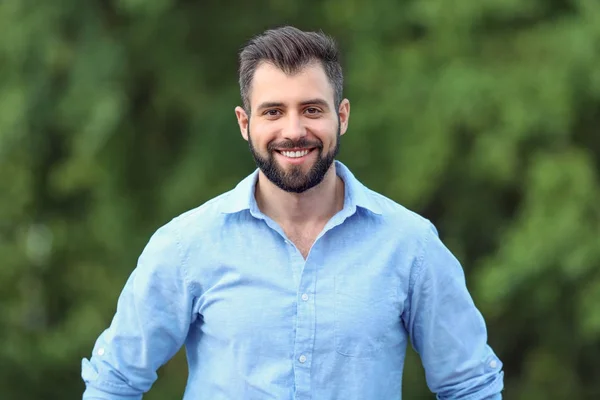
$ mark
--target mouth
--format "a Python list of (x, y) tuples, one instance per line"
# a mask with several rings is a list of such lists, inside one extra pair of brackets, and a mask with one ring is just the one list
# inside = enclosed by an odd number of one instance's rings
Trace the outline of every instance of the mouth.
[(311, 153), (313, 153), (316, 148), (305, 148), (301, 149), (281, 150), (275, 150), (275, 152), (282, 156), (285, 159), (290, 162), (296, 163), (304, 161)]

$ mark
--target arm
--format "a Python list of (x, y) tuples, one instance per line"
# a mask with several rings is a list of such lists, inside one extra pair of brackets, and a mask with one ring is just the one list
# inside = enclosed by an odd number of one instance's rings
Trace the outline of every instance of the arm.
[(404, 322), (414, 348), (420, 355), (425, 371), (427, 383), (431, 391), (437, 394), (437, 399), (488, 400), (498, 400), (502, 398), (503, 380), (502, 364), (487, 343), (487, 332), (484, 319), (474, 304), (466, 286), (464, 274), (461, 265), (440, 240), (434, 227), (430, 225), (424, 239), (423, 252), (416, 261), (411, 274), (409, 296), (404, 317)]
[(86, 385), (86, 389), (83, 395), (83, 400), (126, 400), (141, 399), (143, 394), (148, 391), (157, 378), (156, 370), (176, 354), (184, 342), (193, 319), (192, 312), (194, 299), (184, 271), (185, 265), (172, 225), (168, 224), (157, 231), (152, 237), (139, 258), (137, 266), (127, 281), (118, 301), (116, 313), (110, 326), (100, 335), (95, 344), (91, 359), (82, 359), (82, 377)]

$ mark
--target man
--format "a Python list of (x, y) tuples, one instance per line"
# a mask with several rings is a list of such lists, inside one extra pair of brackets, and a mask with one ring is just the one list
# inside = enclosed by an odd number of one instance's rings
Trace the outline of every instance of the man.
[(156, 371), (185, 345), (190, 371), (184, 398), (197, 400), (242, 399), (350, 399), (371, 400), (400, 399), (405, 352), (409, 341), (420, 354), (429, 387), (441, 399), (500, 399), (503, 386), (502, 363), (487, 344), (485, 323), (467, 291), (461, 266), (440, 240), (434, 227), (425, 219), (363, 186), (342, 163), (336, 160), (341, 137), (349, 128), (350, 102), (342, 96), (343, 77), (334, 41), (324, 35), (286, 27), (267, 31), (249, 42), (240, 55), (240, 84), (243, 106), (234, 109), (242, 133), (259, 168), (232, 190), (168, 222), (152, 236), (122, 292), (111, 326), (98, 337), (91, 360), (83, 359), (82, 376), (87, 386), (83, 399), (140, 399), (157, 378)]

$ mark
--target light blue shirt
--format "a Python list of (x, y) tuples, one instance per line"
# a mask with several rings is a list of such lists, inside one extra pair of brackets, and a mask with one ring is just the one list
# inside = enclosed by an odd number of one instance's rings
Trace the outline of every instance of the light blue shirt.
[(500, 399), (503, 386), (502, 362), (488, 345), (485, 321), (468, 293), (461, 265), (440, 240), (431, 222), (363, 186), (340, 161), (336, 161), (336, 171), (345, 183), (344, 208), (329, 221), (314, 243), (306, 260), (275, 222), (259, 211), (254, 196), (257, 170), (232, 190), (177, 217), (156, 231), (149, 241), (120, 296), (112, 324), (97, 338), (91, 358), (82, 360), (82, 377), (86, 384), (84, 399), (139, 400), (157, 379), (156, 371), (185, 345), (190, 370), (184, 400), (288, 400), (382, 400), (401, 399), (403, 370), (407, 345), (412, 345), (421, 356), (428, 386), (441, 399)]

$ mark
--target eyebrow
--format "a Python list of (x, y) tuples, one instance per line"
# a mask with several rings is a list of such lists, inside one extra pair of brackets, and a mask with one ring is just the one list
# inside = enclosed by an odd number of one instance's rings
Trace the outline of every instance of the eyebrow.
[[(329, 109), (329, 105), (324, 99), (318, 98), (306, 100), (300, 103), (301, 106), (312, 105), (318, 105), (324, 108)], [(285, 104), (281, 102), (264, 102), (259, 105), (257, 109), (260, 110), (276, 107), (285, 107)]]
[(318, 98), (314, 98), (306, 101), (301, 102), (300, 105), (318, 105), (328, 109), (329, 107), (328, 103), (323, 99)]

